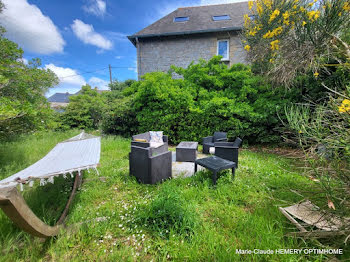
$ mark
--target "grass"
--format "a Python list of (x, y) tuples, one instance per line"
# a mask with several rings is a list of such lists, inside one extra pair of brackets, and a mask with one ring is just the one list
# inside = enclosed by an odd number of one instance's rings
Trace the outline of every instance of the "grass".
[[(79, 225), (82, 221), (86, 223), (63, 232), (59, 236), (43, 241), (17, 229), (9, 219), (0, 210), (0, 261), (7, 261), (82, 261), (162, 261), (167, 260), (188, 261), (322, 261), (328, 258), (323, 255), (292, 255), (260, 254), (244, 255), (236, 254), (236, 249), (261, 249), (320, 248), (319, 243), (311, 240), (306, 242), (299, 239), (284, 237), (287, 232), (296, 230), (278, 210), (278, 206), (299, 201), (301, 197), (289, 190), (305, 189), (312, 190), (313, 182), (303, 177), (290, 159), (267, 153), (252, 152), (245, 148), (240, 154), (240, 166), (233, 181), (230, 172), (222, 172), (215, 189), (212, 184), (209, 172), (200, 172), (194, 177), (169, 180), (159, 185), (142, 185), (128, 175), (128, 156), (130, 141), (124, 138), (108, 136), (102, 139), (100, 175), (107, 179), (99, 180), (95, 172), (84, 173), (85, 180), (72, 205), (67, 221), (67, 225)], [(39, 133), (19, 138), (17, 141), (0, 144), (0, 178), (6, 177), (22, 169), (40, 159), (58, 142), (77, 134), (78, 130), (58, 133), (51, 132)], [(24, 190), (24, 196), (35, 213), (47, 223), (54, 224), (62, 212), (72, 184), (72, 180), (57, 179), (54, 184)], [(167, 218), (173, 222), (167, 226), (163, 223)], [(184, 224), (189, 230), (179, 230)], [(176, 216), (182, 217), (176, 222)], [(160, 215), (153, 214), (158, 210)]]

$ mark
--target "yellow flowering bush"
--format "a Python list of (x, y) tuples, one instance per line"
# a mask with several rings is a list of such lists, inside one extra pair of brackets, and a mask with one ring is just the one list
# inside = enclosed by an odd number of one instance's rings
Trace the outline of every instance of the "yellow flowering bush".
[[(260, 68), (259, 72), (268, 75), (272, 81), (289, 86), (297, 74), (309, 72), (309, 71), (318, 72), (322, 71), (322, 67), (327, 67), (323, 61), (329, 61), (334, 60), (338, 63), (342, 62), (349, 65), (350, 55), (349, 45), (344, 45), (344, 41), (339, 38), (341, 32), (350, 28), (350, 0), (257, 0), (248, 2), (250, 13), (244, 16), (244, 39), (249, 46), (249, 50), (248, 58), (252, 63)], [(341, 60), (338, 56), (342, 56)]]

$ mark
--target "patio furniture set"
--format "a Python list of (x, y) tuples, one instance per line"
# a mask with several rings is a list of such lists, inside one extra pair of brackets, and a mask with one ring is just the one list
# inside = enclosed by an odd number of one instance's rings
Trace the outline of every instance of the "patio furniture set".
[[(150, 131), (145, 133), (139, 134), (132, 137), (131, 147), (131, 151), (129, 155), (129, 166), (130, 174), (136, 177), (139, 182), (147, 184), (153, 184), (172, 177), (172, 152), (168, 150), (168, 137), (164, 135), (162, 131)], [(235, 170), (238, 166), (238, 153), (242, 140), (238, 136), (234, 142), (228, 142), (227, 133), (223, 132), (215, 132), (213, 136), (203, 138), (203, 153), (208, 154), (210, 153), (215, 155), (197, 159), (198, 142), (186, 141), (180, 143), (176, 148), (176, 162), (190, 162), (194, 163), (194, 171), (196, 174), (198, 165), (206, 168), (212, 172), (212, 176), (213, 184), (216, 185), (217, 176), (218, 172), (227, 169), (231, 169), (234, 178)]]

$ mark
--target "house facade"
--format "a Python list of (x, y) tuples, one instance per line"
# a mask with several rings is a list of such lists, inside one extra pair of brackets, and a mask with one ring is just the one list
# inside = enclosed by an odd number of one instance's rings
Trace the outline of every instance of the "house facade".
[(244, 19), (244, 14), (249, 14), (248, 2), (241, 2), (238, 3), (180, 8), (133, 35), (127, 36), (137, 49), (137, 61), (138, 77), (149, 72), (160, 71), (167, 72), (171, 65), (186, 67), (193, 61), (197, 61), (201, 58), (207, 60), (211, 59), (214, 55), (223, 55), (222, 62), (230, 65), (237, 63), (246, 63), (246, 52), (240, 39), (240, 33), (243, 27)]

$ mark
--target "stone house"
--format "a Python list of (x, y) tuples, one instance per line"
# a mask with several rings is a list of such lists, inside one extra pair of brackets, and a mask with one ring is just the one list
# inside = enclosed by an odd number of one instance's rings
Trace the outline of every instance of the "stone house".
[(246, 53), (240, 39), (240, 33), (243, 27), (244, 19), (244, 14), (249, 14), (248, 2), (240, 2), (237, 3), (179, 8), (166, 16), (138, 32), (128, 37), (137, 49), (137, 64), (138, 78), (144, 74), (149, 72), (160, 71), (167, 72), (171, 65), (186, 67), (193, 61), (197, 61), (201, 58), (208, 60), (215, 55), (223, 55), (222, 61), (229, 65), (240, 62), (245, 64), (246, 60)]

